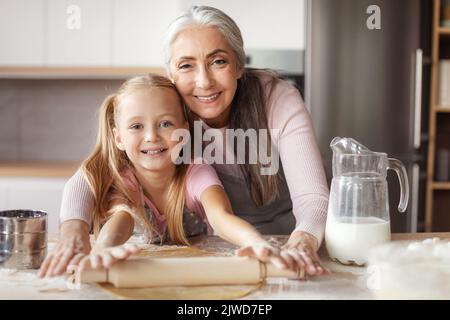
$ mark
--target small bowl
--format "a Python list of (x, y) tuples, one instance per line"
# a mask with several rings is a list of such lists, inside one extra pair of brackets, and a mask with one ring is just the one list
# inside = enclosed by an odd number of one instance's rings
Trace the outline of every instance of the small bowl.
[(0, 211), (0, 267), (6, 268), (25, 269), (38, 269), (46, 256), (47, 246), (47, 212), (36, 210), (26, 210), (21, 209), (15, 210)]

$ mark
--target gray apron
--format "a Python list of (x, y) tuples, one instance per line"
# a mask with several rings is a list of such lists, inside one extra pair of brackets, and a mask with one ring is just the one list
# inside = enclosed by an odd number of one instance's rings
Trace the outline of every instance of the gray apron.
[(265, 234), (289, 234), (295, 229), (295, 218), (292, 212), (292, 202), (281, 163), (280, 162), (279, 189), (279, 197), (271, 203), (260, 207), (256, 207), (253, 202), (249, 191), (243, 178), (238, 177), (222, 173), (216, 170), (220, 179), (231, 202), (232, 208), (235, 214), (255, 226), (260, 233)]
[[(200, 235), (205, 235), (208, 233), (208, 229), (206, 221), (199, 215), (195, 213), (190, 211), (187, 207), (184, 207), (183, 218), (183, 227), (186, 238), (194, 237)], [(143, 243), (144, 242), (154, 244), (165, 244), (170, 243), (167, 228), (163, 231), (162, 238), (157, 234), (153, 233), (151, 238), (142, 230), (135, 228), (133, 235), (141, 237)], [(151, 223), (153, 219), (153, 213), (151, 209), (146, 205), (144, 206), (146, 217)]]

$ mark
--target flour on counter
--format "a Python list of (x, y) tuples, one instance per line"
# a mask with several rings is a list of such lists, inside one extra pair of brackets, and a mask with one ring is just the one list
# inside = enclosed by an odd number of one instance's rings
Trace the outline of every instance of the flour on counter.
[(5, 276), (10, 276), (15, 274), (20, 271), (17, 269), (12, 269), (2, 268), (4, 269), (0, 269), (0, 277)]
[(66, 278), (62, 276), (58, 277), (48, 278), (40, 278), (37, 274), (37, 270), (24, 270), (14, 269), (0, 268), (0, 284), (3, 282), (14, 283), (15, 287), (28, 287), (37, 289), (40, 292), (62, 292), (70, 290), (69, 286), (67, 284)]
[(371, 252), (370, 263), (373, 273), (376, 286), (374, 290), (378, 298), (385, 299), (450, 299), (450, 282), (443, 279), (450, 279), (450, 241), (435, 238), (421, 241), (408, 241), (396, 242), (381, 246), (375, 249)]

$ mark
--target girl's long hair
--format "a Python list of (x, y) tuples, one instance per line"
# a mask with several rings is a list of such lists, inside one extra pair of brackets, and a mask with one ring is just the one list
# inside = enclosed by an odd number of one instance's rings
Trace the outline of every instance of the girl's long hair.
[[(99, 128), (96, 143), (92, 152), (82, 165), (83, 174), (94, 196), (95, 201), (94, 210), (94, 233), (97, 237), (102, 224), (109, 218), (108, 212), (111, 208), (110, 197), (112, 192), (119, 195), (132, 210), (131, 214), (138, 217), (142, 221), (150, 235), (157, 231), (146, 217), (141, 197), (136, 199), (128, 188), (121, 174), (125, 170), (134, 168), (125, 152), (116, 147), (113, 130), (116, 126), (119, 105), (123, 97), (137, 90), (144, 90), (154, 88), (169, 89), (179, 96), (180, 108), (184, 108), (180, 95), (169, 79), (158, 75), (150, 74), (132, 78), (124, 83), (115, 94), (108, 96), (101, 105), (99, 113)], [(185, 200), (185, 182), (188, 165), (183, 163), (176, 166), (175, 175), (169, 187), (167, 205), (164, 211), (167, 224), (167, 230), (171, 241), (178, 244), (188, 244), (183, 227), (183, 215)], [(123, 112), (125, 105), (121, 105), (121, 112)]]
[[(231, 47), (236, 57), (238, 70), (244, 70), (243, 76), (239, 79), (236, 94), (233, 101), (229, 129), (256, 129), (267, 129), (268, 153), (275, 152), (272, 148), (270, 131), (268, 129), (268, 123), (266, 106), (279, 77), (275, 72), (269, 70), (245, 68), (246, 58), (243, 39), (239, 27), (230, 17), (220, 10), (209, 6), (193, 6), (177, 18), (169, 27), (166, 33), (164, 45), (164, 50), (166, 57), (166, 70), (170, 75), (170, 47), (181, 31), (193, 26), (209, 26), (217, 28)], [(257, 156), (258, 161), (255, 165), (247, 163), (239, 165), (241, 171), (245, 179), (255, 206), (262, 206), (273, 201), (279, 196), (278, 187), (279, 174), (267, 175), (260, 175), (263, 165)], [(264, 85), (261, 80), (262, 76), (268, 79)], [(246, 153), (246, 158), (250, 157), (248, 147)], [(234, 149), (235, 156), (238, 150)]]

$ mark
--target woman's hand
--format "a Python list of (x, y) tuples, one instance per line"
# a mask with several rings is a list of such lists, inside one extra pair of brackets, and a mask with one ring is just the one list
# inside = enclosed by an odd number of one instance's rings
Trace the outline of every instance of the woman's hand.
[(40, 277), (48, 277), (57, 276), (65, 273), (68, 266), (71, 265), (77, 265), (79, 262), (91, 249), (89, 237), (89, 227), (87, 223), (81, 220), (68, 220), (61, 225), (59, 239), (56, 248), (50, 253), (46, 257), (42, 264), (38, 273)]
[(112, 247), (108, 247), (95, 250), (81, 260), (79, 264), (79, 271), (82, 271), (88, 268), (96, 269), (101, 267), (108, 268), (118, 261), (126, 259), (132, 255), (137, 253), (142, 250), (135, 245), (131, 244), (125, 244), (121, 245)]
[(288, 269), (292, 270), (296, 272), (299, 270), (299, 266), (296, 261), (282, 251), (274, 247), (267, 242), (262, 240), (252, 244), (248, 245), (241, 248), (235, 251), (236, 256), (248, 256), (259, 260), (265, 263), (272, 263), (277, 267), (281, 269)]
[(289, 255), (291, 258), (295, 260), (298, 265), (305, 269), (306, 273), (309, 275), (316, 275), (329, 274), (330, 272), (327, 268), (323, 267), (317, 254), (318, 246), (318, 240), (313, 236), (306, 232), (298, 231), (292, 233), (287, 243), (282, 247), (282, 251), (285, 255)]

